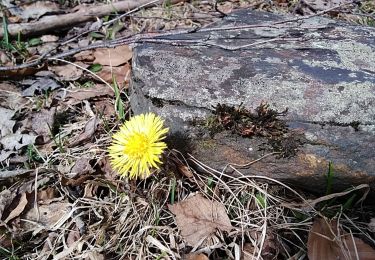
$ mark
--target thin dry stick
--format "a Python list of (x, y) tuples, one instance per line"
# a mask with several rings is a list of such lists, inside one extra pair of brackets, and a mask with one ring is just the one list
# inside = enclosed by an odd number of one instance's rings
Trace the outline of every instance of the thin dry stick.
[(100, 23), (99, 26), (92, 29), (91, 28), (73, 37), (61, 44), (61, 45), (65, 45), (68, 43), (73, 41), (82, 36), (94, 31), (96, 31), (103, 27), (104, 26), (111, 24), (123, 18), (123, 17), (127, 17), (131, 14), (138, 11), (143, 8), (155, 3), (159, 2), (159, 0), (155, 0), (150, 2), (149, 2), (142, 5), (133, 9), (132, 10), (121, 15), (109, 21), (103, 23), (102, 21), (97, 18)]
[[(122, 12), (128, 11), (149, 3), (149, 1), (143, 0), (127, 0), (125, 1), (120, 1), (107, 4), (90, 7), (85, 7), (78, 9), (78, 11), (66, 14), (58, 15), (52, 15), (43, 17), (37, 21), (27, 23), (13, 24), (9, 24), (7, 28), (8, 34), (13, 36), (17, 36), (19, 34), (23, 35), (38, 34), (71, 26), (94, 20), (98, 17), (102, 17), (110, 14), (115, 11)], [(1, 26), (0, 31), (0, 38), (4, 36), (5, 33), (3, 28)], [(177, 3), (184, 0), (170, 0), (171, 4)], [(157, 2), (161, 3), (164, 1), (160, 0)]]
[(280, 152), (274, 152), (266, 154), (265, 155), (248, 163), (244, 164), (240, 164), (230, 163), (226, 166), (236, 167), (242, 169), (242, 168), (246, 168), (266, 158), (272, 155), (281, 154)]

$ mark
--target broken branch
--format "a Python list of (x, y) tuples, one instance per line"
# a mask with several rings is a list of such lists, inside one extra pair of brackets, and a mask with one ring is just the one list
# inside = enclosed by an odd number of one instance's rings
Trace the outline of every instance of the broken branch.
[[(40, 20), (28, 23), (13, 24), (9, 24), (7, 28), (9, 35), (13, 36), (17, 36), (18, 34), (25, 35), (34, 35), (38, 34), (45, 33), (51, 30), (56, 30), (65, 28), (82, 23), (95, 20), (97, 16), (98, 17), (102, 17), (110, 14), (115, 11), (120, 12), (126, 12), (130, 10), (149, 5), (150, 0), (128, 0), (124, 1), (116, 2), (110, 4), (102, 5), (91, 7), (86, 7), (80, 8), (77, 12), (60, 15), (53, 15), (42, 17)], [(4, 36), (4, 29), (0, 27), (0, 38)], [(173, 0), (169, 2), (173, 4), (183, 1), (184, 0)], [(164, 2), (164, 0), (157, 1), (152, 1), (152, 3), (159, 4)]]

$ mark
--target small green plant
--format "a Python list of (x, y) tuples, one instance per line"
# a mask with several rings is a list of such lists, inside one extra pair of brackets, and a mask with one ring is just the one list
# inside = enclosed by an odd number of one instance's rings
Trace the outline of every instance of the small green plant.
[(21, 34), (19, 33), (16, 41), (13, 44), (10, 40), (8, 29), (8, 24), (7, 19), (4, 15), (3, 20), (3, 38), (0, 42), (0, 48), (8, 51), (12, 53), (17, 53), (24, 58), (26, 58), (28, 54), (28, 52), (26, 48), (26, 43), (22, 42), (21, 39)]
[(214, 188), (214, 183), (213, 178), (211, 175), (209, 178), (208, 176), (207, 182), (207, 186), (208, 190), (207, 193), (211, 195), (213, 194)]
[(87, 81), (81, 85), (81, 88), (90, 88), (96, 85), (95, 84), (93, 81)]
[(106, 39), (112, 40), (116, 38), (116, 35), (122, 28), (123, 30), (124, 24), (119, 21), (116, 21), (111, 28), (108, 29), (106, 33)]
[(37, 149), (34, 145), (35, 144), (29, 144), (27, 147), (27, 152), (26, 152), (28, 159), (29, 162), (42, 162), (43, 160), (43, 159), (40, 155), (39, 151)]
[(95, 64), (97, 63), (93, 64), (87, 69), (90, 71), (95, 73), (101, 71), (102, 69), (102, 65), (100, 64)]
[(104, 129), (105, 130), (107, 134), (111, 134), (111, 129), (109, 123), (109, 122), (103, 112), (104, 111), (97, 111), (99, 118), (102, 120)]
[(93, 39), (101, 39), (105, 38), (105, 35), (104, 35), (100, 33), (94, 32), (92, 32), (88, 35)]
[(257, 204), (260, 208), (265, 209), (267, 208), (267, 203), (266, 196), (264, 194), (258, 193), (255, 196), (256, 200), (255, 200)]
[(53, 140), (54, 143), (58, 148), (60, 152), (60, 153), (64, 153), (65, 152), (63, 142), (61, 138), (60, 129), (58, 129), (58, 133), (56, 134), (53, 133), (55, 132), (53, 128), (48, 124), (49, 132), (50, 130), (50, 135)]
[(31, 47), (34, 46), (40, 45), (42, 42), (43, 41), (39, 38), (33, 38), (28, 41), (27, 45)]
[(172, 17), (173, 12), (172, 11), (172, 4), (170, 0), (166, 0), (168, 1), (164, 1), (162, 6), (165, 12), (165, 14), (166, 18), (171, 19)]
[[(358, 194), (356, 193), (351, 193), (353, 194), (348, 194), (342, 197), (341, 196), (337, 196), (333, 197), (330, 199), (325, 201), (318, 204), (317, 207), (325, 216), (329, 217), (333, 217), (340, 213), (341, 212), (348, 210), (352, 208), (356, 198)], [(326, 196), (333, 194), (333, 188), (334, 170), (333, 163), (329, 161), (328, 173), (327, 171), (326, 180)], [(349, 191), (352, 189), (347, 189), (343, 191)]]
[(354, 193), (354, 194), (351, 195), (343, 205), (342, 208), (343, 211), (347, 210), (351, 208), (352, 208), (354, 200), (357, 196), (358, 195)]
[(326, 195), (328, 195), (332, 193), (333, 179), (334, 177), (333, 166), (332, 162), (329, 162), (329, 167), (326, 179), (326, 184), (327, 182), (326, 189)]
[(120, 91), (115, 77), (112, 73), (113, 88), (115, 93), (115, 109), (117, 113), (119, 119), (123, 120), (124, 118), (125, 120), (125, 113), (124, 104), (121, 98)]
[(246, 192), (244, 194), (240, 196), (239, 200), (242, 205), (244, 205), (249, 201), (251, 197), (250, 193)]
[(163, 251), (163, 252), (156, 257), (156, 260), (165, 259), (165, 258), (167, 255), (167, 253)]
[(1, 41), (1, 48), (9, 51), (13, 51), (14, 49), (10, 42), (8, 28), (7, 18), (4, 15), (2, 20), (3, 24), (2, 23), (3, 31), (3, 39)]

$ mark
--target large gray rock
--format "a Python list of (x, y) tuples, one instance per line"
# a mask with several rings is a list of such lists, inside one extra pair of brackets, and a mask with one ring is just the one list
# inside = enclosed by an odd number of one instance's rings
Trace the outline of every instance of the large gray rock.
[(208, 119), (217, 104), (240, 105), (250, 109), (256, 109), (262, 101), (267, 102), (274, 109), (281, 111), (288, 108), (288, 113), (284, 119), (289, 126), (289, 137), (298, 132), (303, 141), (299, 143), (298, 152), (290, 157), (270, 156), (240, 171), (246, 174), (263, 175), (295, 184), (319, 192), (325, 189), (325, 177), (329, 161), (333, 162), (335, 169), (335, 188), (339, 190), (360, 183), (368, 183), (375, 188), (375, 28), (346, 24), (320, 17), (285, 23), (276, 22), (293, 19), (292, 17), (254, 11), (245, 10), (232, 14), (213, 26), (194, 33), (168, 37), (173, 41), (184, 40), (191, 43), (180, 47), (166, 43), (142, 43), (134, 49), (131, 104), (135, 113), (153, 111), (165, 117), (174, 134), (183, 133), (188, 136), (192, 155), (204, 163), (219, 170), (229, 163), (243, 164), (260, 157), (268, 152), (259, 149), (268, 139), (263, 137), (244, 138), (227, 131), (212, 136), (205, 134), (204, 127), (198, 127), (196, 121)]

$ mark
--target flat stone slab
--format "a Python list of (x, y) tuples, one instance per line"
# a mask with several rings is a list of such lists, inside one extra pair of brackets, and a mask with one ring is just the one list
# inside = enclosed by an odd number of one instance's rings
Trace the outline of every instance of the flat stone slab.
[(227, 131), (212, 136), (207, 134), (202, 127), (197, 127), (196, 122), (207, 120), (218, 103), (255, 109), (264, 101), (277, 111), (288, 110), (285, 120), (290, 130), (300, 133), (304, 138), (295, 155), (287, 158), (270, 156), (240, 171), (245, 174), (263, 175), (303, 186), (315, 191), (324, 191), (329, 160), (333, 162), (335, 170), (335, 188), (339, 190), (355, 184), (368, 183), (375, 187), (375, 34), (375, 28), (347, 24), (320, 17), (298, 20), (294, 17), (247, 10), (241, 10), (225, 18), (214, 25), (194, 33), (166, 37), (179, 46), (167, 43), (142, 43), (134, 49), (131, 104), (135, 114), (153, 111), (164, 117), (172, 130), (172, 134), (182, 133), (189, 137), (192, 156), (219, 171), (229, 163), (243, 164), (263, 156), (266, 151), (258, 149), (267, 141), (264, 137), (244, 138)]

